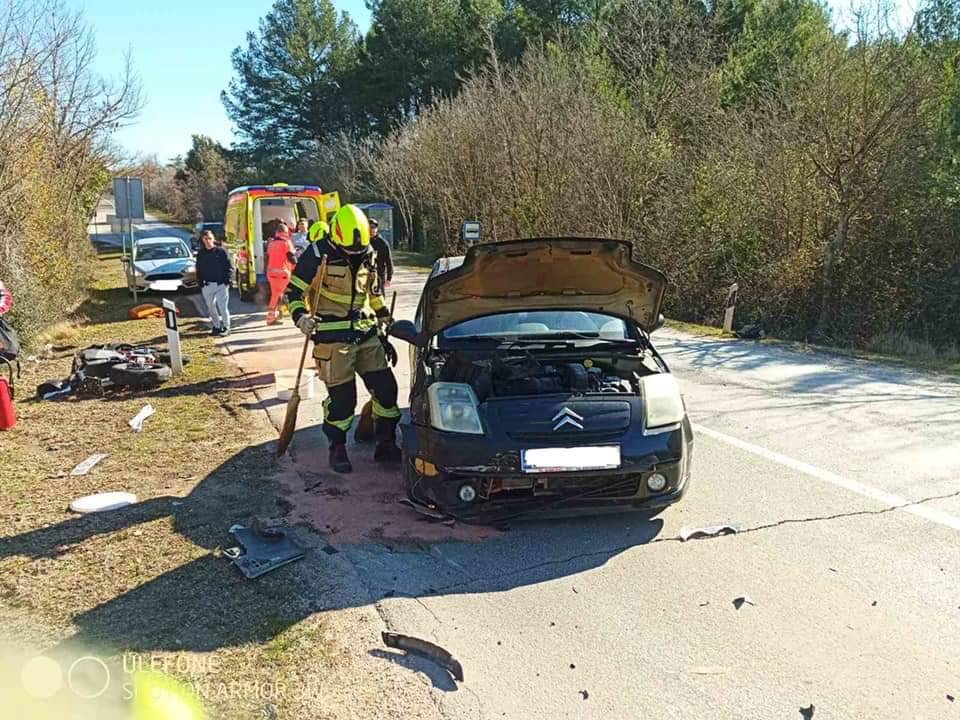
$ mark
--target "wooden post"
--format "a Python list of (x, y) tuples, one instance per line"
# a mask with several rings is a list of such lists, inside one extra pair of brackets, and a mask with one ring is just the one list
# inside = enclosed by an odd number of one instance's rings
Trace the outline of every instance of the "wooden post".
[(724, 311), (723, 330), (729, 333), (733, 331), (733, 326), (735, 310), (737, 300), (738, 284), (734, 283), (729, 287), (726, 300), (724, 306)]

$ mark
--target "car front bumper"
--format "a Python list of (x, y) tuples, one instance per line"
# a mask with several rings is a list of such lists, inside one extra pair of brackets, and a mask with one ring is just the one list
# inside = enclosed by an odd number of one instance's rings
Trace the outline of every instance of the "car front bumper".
[[(515, 512), (553, 515), (590, 514), (606, 511), (647, 510), (663, 508), (681, 499), (689, 486), (693, 441), (689, 421), (685, 418), (681, 424), (668, 431), (650, 435), (629, 431), (617, 440), (584, 442), (583, 446), (619, 444), (621, 449), (620, 468), (569, 472), (529, 473), (520, 470), (520, 452), (524, 448), (512, 442), (492, 441), (490, 437), (454, 434), (408, 423), (402, 425), (404, 462), (408, 491), (413, 501), (461, 518), (481, 520)], [(652, 492), (645, 481), (655, 472), (667, 477), (667, 486), (660, 492)], [(477, 498), (469, 502), (462, 501), (458, 493), (463, 485), (473, 485)]]

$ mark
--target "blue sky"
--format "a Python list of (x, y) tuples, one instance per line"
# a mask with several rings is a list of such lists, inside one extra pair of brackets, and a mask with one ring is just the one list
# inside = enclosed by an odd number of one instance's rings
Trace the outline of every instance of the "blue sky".
[[(96, 65), (102, 76), (115, 77), (122, 66), (125, 51), (130, 51), (135, 70), (141, 80), (146, 101), (144, 109), (134, 124), (119, 131), (116, 138), (128, 151), (157, 155), (162, 162), (188, 150), (191, 134), (206, 134), (228, 145), (232, 139), (232, 129), (219, 97), (233, 75), (229, 56), (235, 47), (245, 44), (245, 33), (256, 29), (260, 18), (269, 10), (274, 0), (165, 0), (149, 2), (108, 0), (66, 0), (69, 8), (82, 10), (87, 23), (94, 32), (98, 51)], [(364, 32), (369, 25), (369, 13), (362, 0), (333, 0), (337, 9), (348, 13)]]
[[(118, 132), (117, 139), (128, 151), (144, 154), (156, 154), (162, 162), (188, 150), (191, 134), (206, 134), (225, 144), (233, 140), (232, 128), (218, 96), (233, 75), (229, 56), (235, 47), (244, 44), (246, 32), (257, 29), (259, 20), (268, 10), (274, 0), (173, 0), (146, 2), (107, 0), (67, 0), (68, 6), (83, 11), (86, 21), (94, 31), (98, 48), (97, 67), (103, 76), (117, 76), (125, 52), (130, 51), (134, 67), (142, 82), (146, 103), (138, 120)], [(369, 14), (363, 0), (332, 0), (339, 11), (347, 11), (364, 33), (369, 25)], [(902, 22), (910, 20), (916, 0), (896, 0)], [(832, 0), (830, 4), (841, 17), (850, 0)]]

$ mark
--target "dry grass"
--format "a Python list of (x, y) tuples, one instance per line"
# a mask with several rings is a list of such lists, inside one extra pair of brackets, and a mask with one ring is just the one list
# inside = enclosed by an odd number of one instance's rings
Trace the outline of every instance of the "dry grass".
[[(329, 686), (333, 678), (353, 677), (342, 638), (357, 634), (356, 628), (342, 628), (344, 620), (317, 613), (318, 565), (304, 560), (253, 582), (245, 579), (220, 554), (220, 543), (232, 543), (227, 528), (256, 514), (282, 515), (268, 478), (278, 470), (273, 455), (275, 431), (247, 409), (253, 398), (238, 370), (225, 360), (195, 320), (183, 321), (184, 347), (191, 360), (184, 375), (152, 391), (112, 395), (106, 398), (40, 402), (27, 399), (37, 382), (68, 374), (75, 350), (104, 341), (161, 342), (162, 320), (123, 320), (128, 303), (115, 257), (100, 262), (98, 282), (82, 314), (95, 319), (49, 335), (55, 343), (52, 357), (25, 364), (17, 400), (18, 426), (2, 435), (0, 461), (0, 641), (74, 657), (92, 651), (118, 666), (131, 653), (146, 660), (193, 661), (174, 673), (198, 686), (213, 717), (337, 717), (338, 713), (304, 688)], [(140, 503), (129, 509), (85, 517), (70, 514), (66, 505), (77, 496), (105, 490), (135, 491)], [(90, 454), (109, 453), (87, 476), (71, 477), (69, 471)], [(157, 411), (136, 434), (126, 422), (148, 401)], [(267, 692), (280, 678), (292, 689), (279, 698)], [(297, 530), (308, 544), (318, 540)]]

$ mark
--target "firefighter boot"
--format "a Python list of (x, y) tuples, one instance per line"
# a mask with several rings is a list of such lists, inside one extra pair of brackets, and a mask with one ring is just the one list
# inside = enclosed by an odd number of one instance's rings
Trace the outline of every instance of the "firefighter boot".
[(352, 472), (352, 465), (348, 457), (345, 444), (341, 443), (330, 446), (329, 453), (329, 463), (333, 471), (342, 474), (347, 474)]
[(401, 452), (396, 443), (395, 430), (398, 420), (397, 418), (377, 418), (375, 422), (375, 427), (377, 443), (374, 452), (374, 460), (378, 462), (398, 463), (401, 459)]

